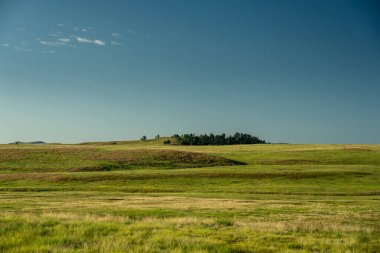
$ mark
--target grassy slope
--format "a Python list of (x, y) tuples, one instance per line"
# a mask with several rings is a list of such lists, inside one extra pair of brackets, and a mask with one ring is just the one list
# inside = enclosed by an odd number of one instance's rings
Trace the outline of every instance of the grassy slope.
[[(290, 252), (380, 252), (379, 226), (380, 221), (380, 145), (255, 145), (190, 147), (161, 145), (160, 141), (120, 143), (48, 146), (0, 146), (0, 251), (94, 252)], [(105, 165), (112, 170), (83, 172), (77, 168), (99, 168)], [(234, 165), (232, 161), (238, 161), (248, 165)], [(115, 163), (124, 165), (117, 167), (107, 166)], [(202, 162), (212, 167), (202, 168)]]

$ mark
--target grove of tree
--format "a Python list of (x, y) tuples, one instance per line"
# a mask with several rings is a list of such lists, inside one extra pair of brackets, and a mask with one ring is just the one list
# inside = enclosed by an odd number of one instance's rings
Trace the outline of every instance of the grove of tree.
[(263, 144), (267, 142), (249, 134), (243, 133), (238, 133), (238, 132), (233, 135), (226, 136), (226, 134), (216, 135), (212, 134), (208, 135), (206, 134), (202, 135), (188, 134), (184, 134), (180, 135), (176, 134), (172, 136), (177, 144), (182, 145), (223, 145), (246, 144)]

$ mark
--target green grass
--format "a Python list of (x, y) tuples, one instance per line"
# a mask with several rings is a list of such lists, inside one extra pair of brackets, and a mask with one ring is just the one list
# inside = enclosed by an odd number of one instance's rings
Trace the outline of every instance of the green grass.
[(273, 145), (187, 146), (163, 145), (161, 139), (148, 142), (127, 142), (89, 143), (80, 145), (0, 146), (0, 252), (380, 252), (380, 145)]
[(7, 172), (56, 172), (69, 171), (73, 172), (80, 171), (100, 171), (125, 170), (147, 168), (171, 169), (178, 168), (186, 168), (220, 166), (224, 166), (240, 164), (241, 165), (245, 163), (217, 156), (212, 156), (200, 153), (172, 150), (148, 149), (118, 150), (100, 150), (91, 146), (84, 147), (72, 146), (71, 147), (29, 148), (2, 148), (0, 154), (0, 171)]

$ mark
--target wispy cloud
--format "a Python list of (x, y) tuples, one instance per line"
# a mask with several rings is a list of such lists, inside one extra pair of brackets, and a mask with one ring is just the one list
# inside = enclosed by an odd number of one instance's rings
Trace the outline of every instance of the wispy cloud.
[(76, 37), (76, 40), (80, 43), (94, 44), (100, 46), (105, 46), (106, 44), (106, 42), (101, 40), (95, 39), (96, 40), (87, 39), (89, 38), (80, 37)]
[(57, 40), (60, 42), (65, 43), (69, 43), (70, 41), (70, 39), (68, 38), (61, 38)]
[[(14, 50), (27, 52), (54, 53), (60, 53), (59, 47), (76, 48), (80, 48), (80, 45), (92, 45), (102, 47), (111, 46), (115, 47), (124, 45), (123, 39), (124, 35), (115, 29), (108, 32), (108, 36), (99, 38), (95, 29), (90, 26), (70, 26), (60, 23), (55, 23), (49, 32), (42, 34), (33, 34), (22, 27), (18, 30), (28, 36), (29, 36), (30, 41), (26, 40), (22, 41), (6, 41), (0, 42), (0, 47), (7, 48), (10, 50)], [(127, 30), (126, 34), (128, 33), (135, 34), (136, 32), (132, 30)]]
[(53, 33), (50, 33), (49, 36), (53, 37), (57, 37), (62, 36), (63, 33), (61, 32), (57, 32)]
[(94, 40), (93, 43), (100, 46), (104, 46), (107, 44), (103, 41), (99, 40)]
[(68, 38), (60, 38), (54, 41), (47, 41), (39, 39), (37, 39), (40, 43), (41, 44), (45, 46), (55, 46), (55, 47), (59, 46), (63, 46), (67, 45), (70, 41), (70, 39)]
[(93, 41), (89, 39), (81, 37), (76, 37), (76, 40), (80, 43), (93, 43)]
[(28, 48), (21, 46), (13, 46), (13, 49), (17, 51), (28, 52), (32, 52), (32, 50)]
[(113, 32), (112, 35), (114, 38), (120, 38), (121, 36), (121, 34), (117, 32)]
[(43, 45), (48, 46), (58, 46), (57, 42), (45, 41), (40, 40), (39, 42)]
[(57, 52), (54, 50), (42, 50), (41, 53), (54, 54)]
[[(12, 46), (13, 50), (25, 52), (32, 52), (33, 50), (29, 48), (29, 43), (27, 42), (20, 42), (17, 44)], [(8, 46), (10, 46), (9, 43)]]
[(111, 43), (112, 45), (119, 46), (123, 45), (123, 43), (118, 42), (114, 41), (111, 41)]
[(132, 34), (136, 34), (137, 32), (133, 30), (129, 29), (128, 28), (128, 32)]

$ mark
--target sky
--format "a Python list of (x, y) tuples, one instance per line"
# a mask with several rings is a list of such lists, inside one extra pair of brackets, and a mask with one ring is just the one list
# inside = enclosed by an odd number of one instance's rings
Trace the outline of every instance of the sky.
[(188, 133), (227, 133), (242, 132), (249, 133), (271, 142), (302, 143), (380, 143), (380, 3), (376, 0), (293, 0), (289, 1), (279, 0), (134, 0), (80, 0), (0, 0), (0, 143), (18, 141), (38, 141), (72, 143), (77, 142), (139, 139), (143, 134), (149, 137)]

